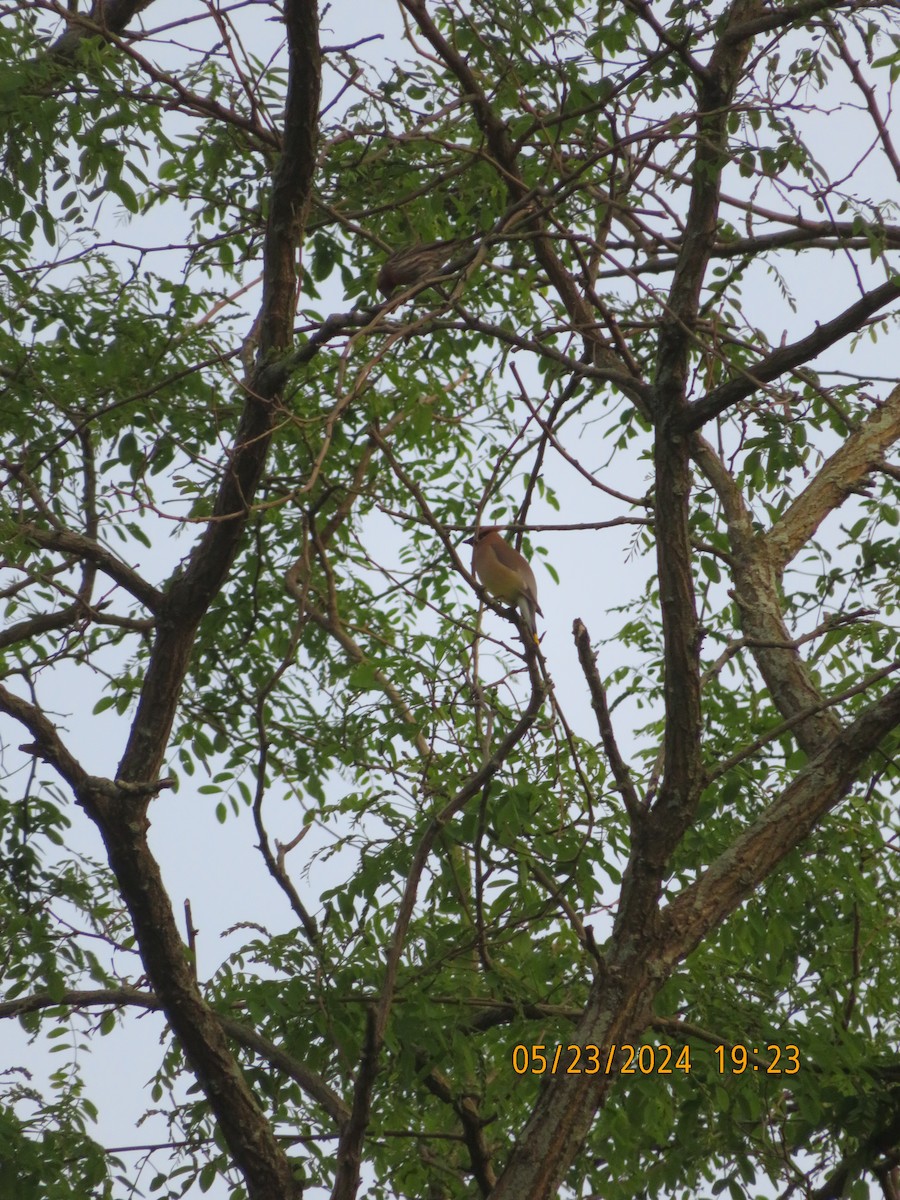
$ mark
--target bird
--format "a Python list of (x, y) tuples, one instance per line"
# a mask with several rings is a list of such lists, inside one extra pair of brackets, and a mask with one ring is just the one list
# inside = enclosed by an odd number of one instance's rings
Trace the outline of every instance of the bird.
[(537, 588), (534, 574), (527, 560), (499, 534), (497, 527), (483, 527), (465, 542), (473, 546), (472, 569), (485, 588), (494, 598), (517, 606), (528, 630), (535, 643), (539, 642), (536, 626), (536, 613), (543, 615), (537, 599)]
[(389, 297), (400, 287), (405, 287), (424, 282), (443, 273), (442, 269), (448, 264), (454, 253), (465, 244), (465, 238), (424, 243), (403, 248), (392, 253), (382, 266), (376, 280), (376, 287), (385, 297)]

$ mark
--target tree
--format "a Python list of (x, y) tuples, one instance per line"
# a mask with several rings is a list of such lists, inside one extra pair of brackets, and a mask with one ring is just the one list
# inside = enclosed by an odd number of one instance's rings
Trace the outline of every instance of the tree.
[[(323, 52), (313, 0), (168, 13), (148, 1), (79, 7), (40, 2), (3, 6), (2, 334), (4, 600), (3, 1007), (28, 1036), (59, 1035), (72, 1051), (48, 1092), (5, 1078), (2, 1169), (22, 1196), (128, 1195), (128, 1166), (93, 1137), (78, 1055), (97, 1033), (125, 1038), (132, 1014), (161, 1009), (170, 1032), (151, 1101), (168, 1113), (180, 1158), (158, 1158), (149, 1191), (175, 1196), (225, 1183), (256, 1200), (313, 1194), (388, 1196), (525, 1198), (733, 1193), (769, 1182), (790, 1195), (896, 1194), (900, 1149), (900, 1063), (897, 1058), (897, 634), (897, 469), (886, 456), (900, 434), (895, 342), (898, 155), (889, 129), (900, 39), (897, 3), (531, 3), (399, 0), (404, 42), (391, 62), (335, 8)], [(147, 834), (159, 797), (175, 787), (184, 805), (248, 829), (289, 923), (276, 934), (251, 931), (211, 976), (198, 978), (190, 912), (185, 933)], [(582, 570), (571, 652), (553, 627), (543, 648), (471, 576), (461, 542), (482, 524), (498, 524), (533, 557), (576, 537)], [(617, 614), (600, 615), (590, 572), (615, 573), (609, 530), (627, 526), (645, 575)], [(70, 738), (64, 711), (93, 704), (97, 733), (86, 746)], [(99, 830), (107, 863), (65, 849), (87, 828)], [(594, 726), (571, 713), (575, 660)]]

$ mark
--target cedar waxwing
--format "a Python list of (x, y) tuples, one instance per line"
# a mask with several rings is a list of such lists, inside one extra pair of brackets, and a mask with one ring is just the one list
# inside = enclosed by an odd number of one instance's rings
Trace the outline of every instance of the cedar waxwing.
[(465, 238), (426, 243), (400, 249), (392, 254), (381, 267), (376, 282), (377, 289), (388, 298), (398, 287), (407, 287), (441, 275), (453, 256), (465, 243)]
[(502, 538), (495, 527), (487, 527), (479, 530), (467, 543), (473, 545), (472, 569), (488, 592), (497, 599), (517, 606), (535, 642), (539, 641), (536, 629), (536, 613), (542, 613), (538, 603), (535, 577), (529, 563), (521, 554)]

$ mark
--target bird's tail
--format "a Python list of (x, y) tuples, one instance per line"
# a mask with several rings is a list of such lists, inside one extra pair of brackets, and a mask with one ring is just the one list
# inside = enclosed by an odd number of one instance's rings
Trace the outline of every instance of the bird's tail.
[(540, 639), (537, 632), (536, 619), (536, 615), (537, 605), (533, 598), (526, 594), (519, 596), (518, 607), (528, 630), (535, 644), (540, 644)]

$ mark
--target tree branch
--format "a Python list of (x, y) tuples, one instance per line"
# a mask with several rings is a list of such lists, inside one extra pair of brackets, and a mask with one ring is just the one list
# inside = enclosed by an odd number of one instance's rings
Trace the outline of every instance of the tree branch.
[(839, 731), (839, 722), (835, 714), (828, 709), (785, 625), (779, 591), (779, 571), (766, 534), (757, 532), (737, 484), (708, 442), (696, 434), (693, 443), (694, 459), (718, 495), (726, 517), (733, 558), (734, 596), (740, 613), (742, 630), (776, 707), (786, 721), (792, 721), (801, 714), (810, 713), (794, 726), (799, 744), (811, 758)]
[(76, 778), (48, 730), (41, 731), (75, 788), (78, 799), (98, 823), (117, 882), (130, 913), (146, 971), (216, 1117), (235, 1162), (244, 1175), (251, 1200), (290, 1200), (302, 1191), (284, 1151), (263, 1114), (230, 1049), (222, 1026), (200, 993), (192, 975), (160, 870), (147, 842), (146, 800), (136, 804), (127, 784), (154, 779), (161, 768), (199, 622), (223, 584), (233, 562), (263, 470), (277, 414), (277, 392), (261, 390), (260, 381), (269, 358), (283, 355), (292, 342), (297, 280), (296, 258), (309, 206), (314, 175), (321, 68), (315, 0), (286, 0), (283, 12), (290, 61), (282, 157), (275, 172), (264, 252), (264, 276), (258, 365), (247, 385), (244, 409), (206, 530), (196, 543), (183, 570), (176, 573), (157, 608), (157, 631), (131, 731), (119, 768), (119, 780), (111, 796), (99, 796), (81, 771)]
[[(348, 1118), (349, 1110), (340, 1097), (315, 1073), (255, 1030), (232, 1018), (216, 1013), (217, 1017), (225, 1032), (243, 1047), (252, 1051), (297, 1083), (306, 1094), (323, 1108), (340, 1128)], [(163, 1012), (163, 1003), (155, 994), (124, 985), (119, 987), (87, 990), (69, 990), (56, 997), (41, 993), (35, 993), (0, 1003), (0, 1019), (17, 1018), (25, 1014), (62, 1007), (81, 1010), (100, 1006), (104, 1008), (135, 1007), (151, 1011)]]
[[(637, 904), (648, 920), (667, 861), (690, 820), (701, 789), (700, 635), (693, 581), (689, 513), (691, 485), (690, 447), (680, 431), (686, 409), (687, 377), (700, 294), (716, 233), (721, 175), (727, 161), (728, 119), (740, 73), (750, 49), (749, 42), (726, 42), (721, 36), (698, 83), (698, 128), (688, 213), (677, 265), (659, 332), (653, 406), (657, 429), (654, 443), (656, 550), (664, 644), (665, 699), (664, 774), (646, 829), (638, 829), (624, 882), (620, 918), (627, 924), (641, 920), (630, 907)], [(756, 15), (762, 8), (762, 0), (732, 0), (724, 30)]]
[[(423, 0), (399, 0), (441, 60), (459, 83), (462, 94), (471, 107), (478, 125), (484, 135), (512, 203), (519, 204), (526, 202), (532, 193), (523, 178), (518, 164), (516, 147), (509, 135), (507, 124), (494, 111), (477, 77), (464, 57), (447, 40), (434, 23)], [(548, 276), (576, 330), (590, 347), (594, 363), (623, 374), (622, 388), (643, 414), (647, 415), (644, 390), (640, 379), (635, 377), (598, 332), (596, 316), (575, 281), (560, 259), (540, 217), (536, 216), (530, 224), (535, 257)]]
[(660, 411), (670, 413), (685, 403), (689, 354), (702, 286), (716, 238), (722, 173), (727, 162), (728, 120), (741, 68), (752, 45), (748, 38), (727, 39), (726, 34), (742, 22), (755, 17), (763, 8), (762, 0), (732, 0), (723, 32), (719, 36), (708, 66), (698, 78), (697, 131), (687, 219), (658, 340), (655, 404)]
[(481, 1115), (476, 1098), (469, 1094), (457, 1095), (446, 1077), (431, 1065), (431, 1057), (421, 1052), (416, 1055), (420, 1071), (424, 1071), (424, 1086), (443, 1103), (453, 1108), (460, 1121), (473, 1175), (482, 1195), (488, 1197), (497, 1179), (491, 1161), (491, 1153), (484, 1135), (485, 1122)]
[(65, 17), (67, 24), (66, 30), (51, 47), (51, 52), (58, 58), (65, 60), (73, 59), (80, 44), (84, 39), (108, 34), (123, 34), (131, 21), (138, 13), (150, 7), (154, 0), (93, 0), (89, 18), (70, 9), (66, 11), (61, 4), (56, 6), (60, 16)]
[(756, 365), (741, 370), (741, 374), (714, 389), (688, 407), (682, 422), (683, 429), (694, 431), (726, 409), (746, 398), (762, 386), (789, 371), (814, 359), (823, 351), (857, 330), (867, 318), (900, 297), (900, 282), (892, 279), (869, 292), (830, 321), (818, 325), (814, 332), (795, 342), (780, 348), (761, 360)]
[[(900, 685), (870, 706), (832, 739), (765, 813), (748, 828), (696, 883), (685, 889), (663, 910), (658, 926), (639, 930), (618, 923), (613, 943), (595, 984), (584, 1015), (571, 1036), (574, 1044), (610, 1047), (629, 1041), (650, 1022), (653, 997), (672, 970), (768, 876), (788, 853), (797, 847), (827, 812), (845, 796), (869, 754), (900, 724)], [(544, 1200), (555, 1192), (564, 1170), (578, 1153), (596, 1112), (614, 1084), (614, 1075), (601, 1072), (594, 1076), (562, 1074), (551, 1078), (541, 1094), (505, 1170), (492, 1194), (492, 1200)]]
[(847, 0), (843, 3), (834, 4), (834, 0), (802, 0), (794, 5), (786, 5), (757, 17), (749, 19), (726, 32), (722, 40), (731, 41), (754, 37), (758, 34), (808, 21), (822, 12), (832, 12), (836, 9), (845, 9), (851, 12), (872, 6), (872, 0)]
[(290, 76), (286, 109), (283, 153), (273, 179), (272, 198), (264, 250), (263, 297), (259, 322), (260, 334), (258, 364), (247, 386), (244, 409), (207, 528), (194, 547), (183, 570), (173, 577), (160, 613), (159, 631), (144, 681), (133, 727), (119, 770), (119, 776), (128, 779), (133, 772), (147, 778), (160, 767), (198, 622), (223, 584), (235, 556), (264, 467), (277, 414), (277, 390), (266, 391), (262, 386), (269, 359), (283, 356), (292, 341), (297, 282), (295, 261), (310, 203), (316, 163), (317, 122), (321, 69), (315, 0), (291, 0), (285, 7)]
[(597, 668), (596, 657), (592, 650), (588, 633), (582, 621), (576, 618), (573, 624), (573, 633), (580, 663), (591, 694), (591, 703), (597, 717), (598, 727), (608, 760), (629, 816), (634, 823), (643, 813), (643, 809), (632, 779), (630, 771), (620, 753), (613, 729), (604, 687)]
[(351, 1118), (341, 1138), (337, 1156), (338, 1165), (331, 1200), (353, 1200), (359, 1187), (361, 1152), (367, 1126), (377, 1060), (381, 1050), (394, 997), (395, 984), (422, 873), (436, 841), (450, 820), (493, 779), (513, 750), (533, 724), (543, 703), (548, 685), (534, 676), (529, 704), (516, 724), (493, 753), (431, 820), (415, 852), (401, 900), (388, 953), (380, 997), (371, 1018), (364, 1057), (358, 1075)]
[(68, 530), (58, 529), (43, 529), (29, 522), (20, 526), (19, 531), (26, 539), (42, 547), (91, 562), (107, 576), (131, 595), (154, 614), (159, 611), (163, 600), (162, 593), (108, 549), (92, 538)]
[(699, 878), (666, 906), (661, 913), (663, 960), (671, 966), (688, 955), (712, 929), (722, 922), (808, 835), (847, 794), (866, 759), (900, 723), (900, 684), (894, 687), (860, 713), (850, 724), (839, 728), (772, 805), (765, 810)]
[(884, 404), (875, 408), (819, 470), (812, 480), (775, 523), (767, 537), (774, 569), (780, 574), (812, 536), (825, 517), (841, 505), (857, 483), (878, 466), (885, 452), (900, 436), (900, 385), (891, 392)]

